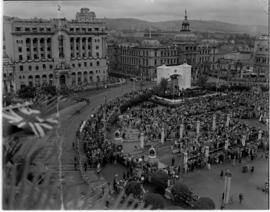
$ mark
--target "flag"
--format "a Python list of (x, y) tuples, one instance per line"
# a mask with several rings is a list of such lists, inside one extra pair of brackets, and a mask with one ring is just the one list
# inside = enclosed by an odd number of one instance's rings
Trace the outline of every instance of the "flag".
[(188, 169), (188, 163), (187, 165), (188, 161), (188, 153), (186, 152), (183, 153), (183, 157), (184, 169), (186, 173)]
[(213, 132), (216, 128), (216, 114), (213, 114), (213, 122), (212, 126)]
[(227, 116), (226, 125), (224, 126), (229, 127), (230, 119), (230, 114), (227, 114)]
[(39, 110), (32, 109), (28, 107), (26, 107), (22, 105), (17, 105), (17, 107), (11, 108), (7, 108), (3, 110), (3, 118), (7, 120), (10, 124), (22, 129), (33, 132), (37, 137), (42, 137), (44, 136), (46, 131), (51, 130), (55, 127), (54, 126), (58, 123), (58, 121), (55, 117), (51, 116), (47, 118), (41, 118), (40, 115), (41, 114)]
[(163, 127), (161, 130), (161, 143), (164, 144), (165, 136), (165, 132)]
[(263, 131), (261, 130), (259, 130), (258, 135), (258, 139), (259, 141), (262, 137), (262, 135)]
[(228, 150), (229, 144), (229, 143), (228, 139), (226, 139), (224, 148), (226, 149), (224, 150)]
[(143, 150), (144, 146), (144, 135), (143, 131), (140, 135), (140, 146)]
[(205, 157), (208, 158), (209, 156), (209, 146), (206, 146), (205, 149)]
[(184, 125), (185, 124), (181, 124), (180, 127), (180, 139), (184, 138), (183, 137)]
[(244, 148), (246, 140), (246, 135), (243, 135), (242, 138), (242, 145)]
[(197, 122), (196, 131), (197, 135), (199, 135), (200, 131), (200, 121), (198, 119), (197, 121), (196, 124)]

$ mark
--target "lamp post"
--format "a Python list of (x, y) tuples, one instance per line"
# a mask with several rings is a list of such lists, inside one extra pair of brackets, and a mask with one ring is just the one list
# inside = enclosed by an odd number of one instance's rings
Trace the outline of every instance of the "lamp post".
[(231, 181), (232, 175), (230, 171), (230, 170), (227, 169), (225, 173), (225, 177), (224, 180), (225, 178), (224, 191), (224, 204), (228, 204), (229, 200), (230, 191), (231, 185)]

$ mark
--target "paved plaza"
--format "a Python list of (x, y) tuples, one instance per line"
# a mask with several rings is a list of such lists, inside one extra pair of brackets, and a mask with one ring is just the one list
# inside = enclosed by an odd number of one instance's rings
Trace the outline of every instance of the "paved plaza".
[[(231, 190), (230, 195), (232, 195), (234, 203), (230, 204), (225, 207), (227, 209), (268, 209), (269, 205), (269, 198), (268, 194), (261, 191), (257, 189), (257, 186), (263, 186), (268, 180), (268, 169), (269, 161), (265, 159), (259, 159), (247, 163), (255, 167), (255, 172), (242, 173), (242, 164), (238, 164), (234, 167), (230, 164), (228, 164), (213, 166), (210, 171), (206, 169), (193, 171), (195, 172), (185, 174), (184, 177), (183, 182), (190, 187), (192, 191), (196, 192), (199, 196), (204, 197), (208, 197), (212, 198), (215, 202), (217, 208), (220, 208), (221, 202), (222, 194), (224, 190), (224, 178), (221, 178), (220, 175), (221, 170), (229, 169), (232, 173)], [(238, 197), (239, 193), (242, 193), (244, 197), (244, 201), (240, 205)]]

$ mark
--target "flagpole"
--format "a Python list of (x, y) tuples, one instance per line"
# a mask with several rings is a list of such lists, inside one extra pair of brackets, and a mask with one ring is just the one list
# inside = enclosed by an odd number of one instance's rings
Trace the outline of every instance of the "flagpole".
[[(63, 192), (63, 173), (62, 155), (63, 151), (62, 146), (63, 141), (62, 138), (60, 131), (61, 129), (61, 123), (59, 109), (59, 98), (60, 90), (58, 90), (57, 93), (57, 100), (56, 105), (57, 113), (57, 119), (59, 120), (58, 125), (56, 132), (58, 140), (58, 150), (59, 154), (58, 155), (59, 171), (58, 176), (59, 174), (59, 180), (60, 186), (59, 184), (60, 194), (61, 210), (64, 210)], [(61, 1), (58, 1), (57, 8), (58, 6), (57, 13), (58, 19), (62, 18), (61, 17)], [(60, 25), (58, 21), (58, 32), (59, 34)]]

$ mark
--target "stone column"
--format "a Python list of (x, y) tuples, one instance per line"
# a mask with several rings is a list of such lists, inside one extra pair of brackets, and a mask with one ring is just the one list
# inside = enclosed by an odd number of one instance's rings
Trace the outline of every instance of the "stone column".
[(85, 52), (87, 59), (88, 57), (88, 37), (84, 38), (86, 39), (85, 48)]
[(48, 55), (47, 48), (47, 37), (44, 37), (44, 49), (45, 59), (47, 59), (47, 53)]
[(31, 60), (35, 59), (34, 58), (33, 45), (33, 38), (30, 38), (30, 50)]
[(41, 48), (40, 43), (40, 38), (37, 38), (37, 46), (38, 54), (38, 58), (41, 59), (41, 51), (40, 46)]
[(92, 37), (91, 48), (91, 52), (93, 57), (96, 58), (95, 52), (95, 48), (92, 48), (95, 46), (94, 39), (95, 41), (95, 37)]
[(76, 52), (76, 37), (73, 37), (73, 52), (75, 59), (77, 57)]
[(80, 36), (80, 42), (79, 46), (80, 44), (79, 49), (80, 56), (82, 59), (82, 38)]

